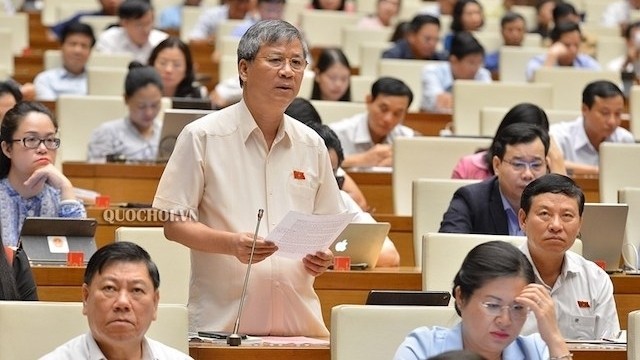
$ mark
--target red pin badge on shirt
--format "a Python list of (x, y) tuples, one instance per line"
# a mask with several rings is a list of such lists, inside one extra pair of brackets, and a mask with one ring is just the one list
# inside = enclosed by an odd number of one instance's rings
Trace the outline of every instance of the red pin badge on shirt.
[(295, 170), (294, 169), (293, 174), (294, 179), (300, 180), (304, 180), (306, 179), (304, 173), (305, 172)]
[(582, 301), (578, 300), (577, 303), (579, 308), (590, 308), (590, 305), (588, 301)]

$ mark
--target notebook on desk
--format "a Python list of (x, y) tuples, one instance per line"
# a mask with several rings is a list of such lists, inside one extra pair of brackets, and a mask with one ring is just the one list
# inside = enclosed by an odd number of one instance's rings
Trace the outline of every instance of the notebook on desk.
[(365, 264), (370, 268), (374, 268), (386, 237), (390, 228), (390, 224), (386, 222), (378, 223), (350, 223), (336, 239), (330, 247), (335, 256), (349, 256), (352, 264)]
[(97, 248), (94, 236), (97, 226), (97, 221), (93, 219), (59, 218), (40, 217), (27, 217), (24, 222), (20, 236), (21, 245), (29, 259), (31, 263), (42, 265), (61, 265), (66, 264), (67, 258), (67, 254), (71, 251), (81, 251), (84, 255), (84, 265), (88, 262), (89, 258), (94, 254)]
[(212, 110), (182, 109), (167, 109), (164, 114), (160, 137), (160, 141), (158, 149), (158, 156), (157, 160), (160, 162), (166, 162), (173, 151), (178, 136), (184, 127), (191, 122), (212, 112)]
[(448, 291), (411, 291), (389, 290), (371, 290), (365, 303), (367, 305), (392, 305), (415, 306), (448, 306), (450, 301), (451, 295)]
[(606, 203), (586, 203), (584, 209), (582, 220), (582, 224), (579, 236), (583, 244), (583, 257), (589, 260), (602, 260), (606, 262), (605, 271), (612, 272), (620, 271), (620, 260), (622, 252), (628, 209), (628, 204)]

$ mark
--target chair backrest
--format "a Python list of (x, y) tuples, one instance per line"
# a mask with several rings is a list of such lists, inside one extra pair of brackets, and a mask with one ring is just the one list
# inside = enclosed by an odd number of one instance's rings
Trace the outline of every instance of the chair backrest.
[(237, 50), (240, 39), (240, 37), (229, 35), (220, 37), (220, 42), (217, 42), (215, 46), (216, 48), (216, 52), (221, 56), (231, 56), (237, 59)]
[(537, 23), (537, 12), (535, 7), (533, 6), (515, 5), (511, 5), (510, 11), (520, 14), (525, 20), (526, 26), (528, 31), (531, 31), (535, 30)]
[(4, 14), (0, 13), (0, 29), (9, 29), (12, 33), (11, 42), (2, 44), (10, 44), (14, 55), (22, 55), (24, 49), (29, 48), (29, 25), (28, 14), (23, 12), (12, 14)]
[(360, 102), (333, 101), (317, 100), (311, 100), (312, 104), (319, 113), (324, 124), (329, 124), (352, 116), (366, 111), (366, 107), (364, 103)]
[[(84, 5), (86, 6), (88, 5), (86, 0), (42, 0), (42, 8), (40, 12), (40, 20), (43, 25), (49, 27), (65, 19), (59, 17), (60, 12), (58, 10), (60, 6), (72, 4), (78, 4), (78, 6)], [(88, 2), (95, 7), (96, 3), (94, 2)]]
[(356, 24), (361, 15), (339, 11), (324, 10), (320, 11), (309, 9), (305, 9), (301, 14), (301, 29), (306, 38), (309, 48), (320, 47), (341, 47), (341, 38), (342, 27)]
[(289, 0), (291, 1), (286, 1), (283, 19), (287, 21), (292, 24), (300, 24), (300, 15), (308, 6), (309, 2), (305, 0)]
[[(485, 107), (481, 109), (480, 124), (480, 135), (493, 137), (499, 125), (510, 108), (502, 107)], [(564, 110), (544, 109), (550, 124), (566, 121), (570, 121), (575, 120), (582, 113), (578, 111)]]
[(378, 79), (372, 76), (358, 75), (352, 75), (350, 78), (351, 100), (353, 102), (366, 102), (366, 96), (371, 93), (371, 87), (373, 83)]
[[(586, 34), (595, 36), (599, 37), (601, 36), (614, 37), (620, 35), (620, 31), (619, 27), (610, 27), (600, 24), (598, 20), (594, 21), (589, 21), (581, 23), (580, 26), (582, 34)], [(588, 4), (597, 2), (596, 1), (590, 0), (585, 2)], [(597, 14), (602, 14), (602, 12), (598, 12)]]
[(145, 249), (149, 254), (159, 269), (161, 281), (160, 303), (186, 304), (188, 301), (190, 272), (190, 250), (185, 246), (173, 241), (166, 239), (162, 227), (120, 227), (116, 230), (115, 237), (115, 241), (128, 241), (136, 243)]
[(540, 67), (534, 74), (534, 83), (544, 83), (551, 84), (553, 88), (553, 100), (551, 108), (569, 110), (580, 110), (582, 103), (582, 94), (583, 90), (588, 83), (598, 80), (609, 80), (616, 84), (621, 84), (621, 76), (619, 71), (602, 70), (598, 71), (583, 69), (559, 67)]
[[(14, 75), (14, 55), (11, 48), (8, 46), (2, 46), (0, 49), (0, 68), (4, 69), (8, 75)], [(10, 44), (12, 41), (12, 33), (10, 29), (0, 28), (0, 43), (5, 44)], [(6, 76), (1, 78), (5, 81)]]
[(238, 79), (238, 67), (237, 56), (225, 55), (220, 57), (218, 66), (219, 68), (219, 78), (221, 82), (231, 78)]
[(635, 360), (640, 359), (640, 310), (636, 310), (628, 313), (627, 344), (627, 358), (631, 360)]
[(454, 106), (453, 115), (454, 131), (456, 135), (473, 136), (478, 136), (480, 133), (480, 110), (484, 107), (490, 106), (501, 107), (511, 107), (522, 102), (529, 102), (537, 105), (543, 108), (551, 108), (553, 95), (551, 84), (506, 83), (502, 82), (486, 83), (482, 83), (471, 80), (458, 80), (454, 82), (453, 90)]
[[(495, 240), (506, 241), (518, 247), (526, 242), (526, 237), (522, 236), (490, 235), (466, 234), (428, 233), (423, 235), (423, 246), (422, 287), (424, 291), (439, 290), (451, 291), (453, 280), (463, 261), (468, 252), (476, 246), (482, 243)], [(577, 238), (570, 250), (578, 254), (582, 255), (582, 241)]]
[(311, 98), (313, 90), (315, 74), (313, 71), (305, 71), (303, 75), (303, 78), (301, 84), (300, 89), (298, 93), (298, 97), (301, 97), (308, 100)]
[(630, 164), (640, 158), (640, 144), (626, 144), (603, 142), (599, 148), (599, 195), (600, 202), (608, 202), (613, 203), (617, 202), (618, 190), (627, 187), (640, 187), (640, 168)]
[(492, 140), (488, 138), (431, 137), (427, 136), (408, 138), (398, 138), (394, 140), (393, 149), (393, 168), (392, 180), (394, 213), (398, 215), (407, 216), (412, 214), (412, 185), (413, 181), (421, 178), (450, 179), (454, 167), (462, 156), (472, 154), (481, 148), (487, 148)]
[(360, 58), (359, 62), (360, 64), (359, 75), (378, 77), (378, 72), (379, 62), (382, 56), (382, 53), (394, 45), (392, 42), (362, 42), (360, 45)]
[(128, 71), (127, 67), (118, 68), (112, 67), (103, 67), (89, 66), (87, 69), (87, 80), (88, 94), (91, 95), (114, 96), (123, 95), (125, 91), (124, 88), (125, 81)]
[(503, 42), (502, 37), (499, 32), (485, 31), (476, 31), (472, 33), (475, 39), (481, 44), (484, 49), (486, 54), (489, 54), (499, 50)]
[(204, 12), (203, 7), (199, 6), (182, 6), (181, 9), (182, 16), (182, 20), (180, 26), (180, 39), (184, 42), (188, 44), (190, 39), (189, 35), (197, 22), (200, 16)]
[[(631, 87), (629, 98), (629, 110), (631, 119), (640, 119), (640, 85), (635, 85)], [(630, 121), (630, 130), (633, 134), (636, 140), (640, 140), (640, 120)]]
[(414, 262), (418, 268), (422, 265), (422, 236), (427, 233), (439, 231), (440, 224), (455, 192), (461, 187), (479, 182), (481, 180), (443, 179), (426, 179), (422, 178), (413, 181), (412, 205)]
[(413, 100), (408, 109), (415, 112), (419, 111), (422, 94), (422, 72), (425, 66), (429, 64), (437, 64), (442, 63), (442, 61), (420, 60), (392, 59), (382, 59), (379, 61), (378, 76), (390, 76), (402, 80), (413, 91)]
[(98, 36), (99, 37), (102, 32), (106, 30), (109, 25), (118, 24), (119, 20), (118, 16), (112, 15), (114, 16), (98, 15), (85, 15), (80, 18), (81, 22), (85, 23), (91, 27), (97, 40)]
[(601, 65), (605, 68), (610, 61), (619, 57), (625, 56), (627, 49), (626, 42), (624, 38), (619, 36), (598, 36), (597, 41), (596, 54), (596, 58)]
[(499, 78), (501, 82), (516, 82), (525, 83), (527, 82), (526, 73), (526, 68), (529, 61), (534, 57), (545, 53), (545, 49), (541, 47), (525, 47), (503, 46), (500, 49), (500, 55)]
[[(115, 68), (120, 69), (127, 69), (129, 64), (134, 59), (130, 53), (102, 53), (93, 51), (90, 56), (87, 63), (87, 67)], [(44, 53), (44, 69), (47, 70), (62, 67), (62, 57), (61, 50), (55, 49), (47, 49)], [(122, 90), (118, 95), (122, 94), (124, 87), (124, 83), (122, 83)]]
[[(618, 190), (618, 203), (626, 203), (628, 206), (627, 222), (625, 230), (625, 244), (634, 244), (636, 251), (640, 246), (640, 187), (626, 187)], [(636, 262), (626, 264), (637, 269), (640, 265), (639, 253), (637, 251), (633, 254), (632, 247), (625, 245), (623, 248), (623, 254), (625, 254), (625, 260), (629, 262)]]
[(366, 41), (369, 42), (374, 42), (387, 43), (391, 35), (393, 29), (390, 27), (379, 29), (366, 29), (354, 25), (350, 26), (346, 26), (342, 28), (342, 48), (352, 68), (361, 66), (360, 59), (361, 59), (360, 52), (360, 44)]
[(339, 305), (332, 308), (331, 317), (331, 360), (344, 360), (359, 359), (376, 360), (391, 359), (399, 346), (411, 331), (422, 326), (433, 326), (452, 327), (461, 320), (453, 307), (429, 306), (397, 306), (375, 305)]
[[(36, 359), (52, 351), (59, 346), (73, 338), (89, 331), (87, 320), (82, 313), (82, 302), (54, 302), (0, 301), (0, 322), (4, 328), (0, 335), (0, 359), (9, 360)], [(153, 322), (146, 335), (151, 338), (188, 354), (188, 315), (186, 306), (174, 304), (160, 304), (158, 310), (157, 320)]]

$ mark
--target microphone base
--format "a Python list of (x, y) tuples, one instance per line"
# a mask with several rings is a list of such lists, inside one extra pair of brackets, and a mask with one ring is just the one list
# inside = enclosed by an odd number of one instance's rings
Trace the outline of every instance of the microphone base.
[(227, 337), (227, 344), (230, 346), (240, 346), (242, 340), (240, 335), (235, 333), (233, 334), (232, 334)]

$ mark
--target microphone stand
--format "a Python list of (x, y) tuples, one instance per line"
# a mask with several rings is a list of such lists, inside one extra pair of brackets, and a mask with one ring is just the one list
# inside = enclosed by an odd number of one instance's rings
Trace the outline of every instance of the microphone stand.
[(248, 285), (248, 281), (250, 274), (253, 257), (254, 255), (256, 242), (258, 234), (259, 228), (264, 211), (263, 209), (259, 209), (258, 211), (256, 228), (254, 233), (252, 246), (250, 254), (248, 266), (245, 275), (244, 283), (239, 304), (237, 317), (234, 324), (233, 333), (227, 337), (227, 344), (230, 346), (239, 346), (242, 340), (240, 335), (238, 334), (239, 326), (240, 319), (243, 308), (245, 298)]

